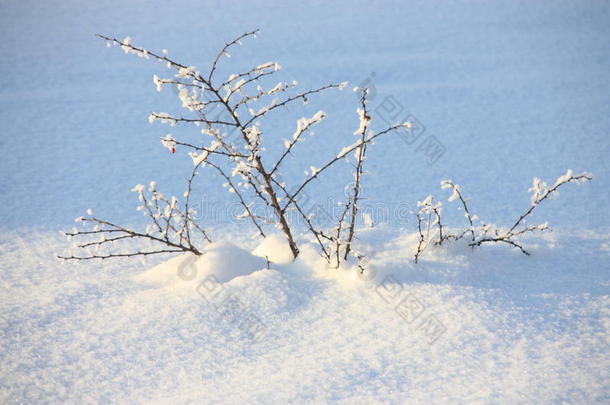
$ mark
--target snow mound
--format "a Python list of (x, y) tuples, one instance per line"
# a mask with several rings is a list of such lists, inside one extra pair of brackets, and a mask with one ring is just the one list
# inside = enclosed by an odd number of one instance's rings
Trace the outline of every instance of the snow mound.
[(266, 237), (256, 248), (253, 252), (256, 255), (262, 257), (266, 257), (271, 261), (275, 263), (292, 263), (293, 257), (287, 242), (286, 238), (278, 234), (273, 234)]
[(215, 282), (226, 283), (238, 277), (248, 275), (265, 268), (267, 263), (265, 259), (255, 255), (229, 242), (218, 242), (210, 244), (203, 252), (201, 256), (186, 254), (168, 260), (141, 274), (136, 276), (136, 280), (163, 286), (181, 287), (189, 288), (190, 284), (184, 281), (194, 281), (212, 278)]

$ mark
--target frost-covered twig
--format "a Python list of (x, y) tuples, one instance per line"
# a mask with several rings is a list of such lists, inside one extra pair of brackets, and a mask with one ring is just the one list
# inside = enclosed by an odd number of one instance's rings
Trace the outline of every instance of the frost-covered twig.
[[(474, 223), (477, 219), (476, 215), (474, 216), (471, 215), (468, 205), (466, 201), (462, 196), (460, 186), (454, 183), (450, 180), (442, 180), (441, 183), (441, 188), (445, 189), (450, 188), (452, 189), (452, 195), (448, 199), (449, 202), (459, 199), (462, 204), (464, 210), (464, 214), (467, 219), (469, 223), (469, 229), (467, 230), (471, 235), (471, 241), (474, 242), (475, 240), (475, 236)], [(455, 238), (460, 239), (464, 234), (463, 232), (461, 235)]]
[[(81, 260), (102, 259), (118, 257), (144, 256), (156, 254), (169, 253), (189, 252), (198, 255), (202, 254), (199, 250), (185, 242), (185, 240), (179, 235), (175, 235), (174, 237), (163, 235), (162, 232), (153, 231), (149, 229), (145, 232), (141, 232), (120, 226), (111, 222), (99, 219), (93, 216), (77, 218), (77, 220), (84, 223), (88, 222), (105, 228), (100, 230), (90, 231), (82, 231), (75, 230), (71, 232), (65, 232), (65, 235), (71, 238), (94, 234), (99, 235), (102, 239), (95, 240), (77, 245), (81, 249), (94, 248), (94, 252), (89, 252), (82, 255), (57, 255), (58, 258), (66, 260)], [(102, 254), (96, 252), (102, 247), (108, 244), (114, 244), (115, 241), (133, 239), (134, 240), (141, 239), (153, 242), (160, 247), (147, 251), (138, 250), (129, 252), (114, 252), (110, 251)], [(111, 234), (117, 234), (120, 236), (108, 236)]]
[[(418, 231), (418, 244), (415, 256), (415, 262), (417, 263), (420, 255), (434, 238), (431, 234), (435, 228), (438, 230), (438, 239), (433, 241), (435, 245), (442, 245), (443, 242), (449, 239), (456, 239), (455, 235), (449, 234), (444, 232), (444, 228), (442, 224), (442, 203), (439, 202), (435, 204), (432, 196), (430, 195), (422, 201), (417, 202), (418, 210), (415, 214), (416, 215)], [(422, 227), (425, 220), (426, 222), (426, 234), (424, 235)], [(427, 215), (427, 219), (423, 218)]]
[(428, 220), (428, 226), (431, 227), (437, 226), (439, 233), (439, 238), (435, 243), (439, 245), (451, 236), (443, 234), (443, 227), (441, 217), (442, 207), (442, 203), (439, 202), (434, 205), (433, 198), (430, 194), (426, 199), (417, 203), (417, 207), (421, 207), (419, 211), (420, 214), (427, 214), (435, 218)]
[[(203, 146), (197, 146), (189, 143), (176, 140), (172, 136), (171, 141), (176, 145), (185, 146), (185, 147), (210, 154), (215, 154), (233, 158), (246, 158), (249, 156), (247, 155), (236, 152), (228, 152)], [(160, 138), (163, 141), (161, 142), (169, 140), (166, 138)]]
[(518, 230), (519, 225), (530, 215), (538, 205), (548, 198), (553, 198), (559, 195), (558, 189), (565, 184), (572, 182), (583, 182), (592, 180), (592, 175), (585, 172), (575, 176), (572, 170), (568, 170), (564, 175), (559, 177), (551, 187), (548, 187), (546, 183), (542, 181), (538, 178), (534, 178), (532, 187), (528, 191), (532, 192), (531, 205), (515, 222), (507, 231), (503, 232), (496, 231), (494, 236), (483, 236), (473, 241), (470, 246), (479, 246), (485, 243), (493, 243), (497, 242), (509, 244), (520, 249), (525, 255), (531, 254), (521, 246), (514, 238), (530, 232), (548, 230), (548, 224), (544, 223), (540, 225), (528, 226)]
[(169, 114), (165, 113), (158, 113), (152, 112), (149, 116), (149, 122), (152, 123), (158, 120), (165, 123), (169, 123), (170, 125), (174, 125), (179, 122), (190, 123), (198, 123), (215, 124), (229, 126), (233, 127), (238, 126), (233, 122), (218, 120), (211, 120), (204, 118), (187, 118), (180, 116), (173, 116)]
[(422, 220), (420, 213), (434, 214), (435, 220), (428, 224), (439, 229), (439, 244), (448, 239), (460, 240), (465, 234), (470, 234), (469, 246), (476, 247), (488, 243), (504, 243), (516, 248), (526, 255), (531, 255), (516, 238), (525, 234), (548, 229), (548, 223), (520, 227), (529, 215), (530, 216), (538, 205), (547, 199), (555, 197), (559, 194), (558, 189), (565, 184), (573, 182), (582, 182), (592, 180), (592, 175), (588, 173), (574, 174), (570, 169), (564, 175), (559, 177), (551, 187), (536, 177), (532, 186), (528, 191), (532, 192), (531, 204), (527, 210), (514, 222), (510, 228), (503, 230), (487, 225), (475, 227), (475, 223), (478, 219), (477, 215), (472, 215), (466, 200), (462, 195), (460, 186), (449, 180), (442, 181), (440, 186), (444, 189), (449, 188), (453, 191), (448, 201), (459, 199), (465, 212), (465, 216), (468, 220), (469, 226), (458, 235), (444, 234), (442, 225), (440, 221), (440, 205), (433, 205), (431, 196), (417, 204), (423, 208), (417, 215), (419, 235), (419, 241), (415, 258), (416, 263), (418, 258), (425, 248), (424, 243), (425, 238), (421, 228)]
[(276, 103), (264, 108), (260, 111), (254, 114), (244, 125), (248, 126), (257, 119), (265, 115), (271, 111), (284, 106), (294, 101), (301, 99), (307, 102), (307, 97), (313, 94), (319, 93), (329, 89), (343, 89), (347, 83), (340, 83), (338, 84), (332, 84), (326, 85), (316, 89), (307, 91), (288, 98), (280, 102)]
[(193, 67), (189, 67), (179, 63), (171, 59), (166, 55), (162, 56), (154, 52), (142, 48), (136, 47), (131, 44), (132, 39), (128, 36), (122, 41), (115, 38), (108, 37), (97, 33), (96, 36), (106, 41), (107, 44), (114, 44), (119, 46), (127, 53), (131, 53), (143, 58), (147, 59), (151, 57), (162, 62), (166, 63), (168, 67), (172, 67), (178, 70), (180, 78), (189, 77), (205, 86), (203, 88), (209, 88), (209, 82), (203, 79), (199, 74), (195, 72)]
[[(331, 238), (325, 235), (323, 231), (316, 228), (311, 221), (311, 216), (314, 214), (307, 215), (300, 206), (296, 200), (294, 200), (293, 204), (299, 214), (304, 220), (308, 228), (311, 233), (315, 237), (324, 258), (330, 263), (331, 257), (331, 253), (329, 252), (322, 239), (331, 240)], [(292, 194), (287, 191), (283, 184), (274, 179), (273, 178), (274, 183), (279, 187), (287, 198), (292, 198)]]
[(261, 30), (257, 29), (250, 32), (246, 32), (242, 34), (233, 40), (225, 44), (224, 46), (217, 55), (213, 61), (207, 81), (211, 83), (213, 78), (214, 73), (221, 58), (224, 56), (231, 57), (228, 53), (228, 49), (234, 45), (241, 44), (241, 40), (249, 36), (256, 37), (256, 34)]
[(417, 250), (414, 257), (415, 263), (418, 263), (419, 257), (420, 255), (423, 251), (425, 247), (424, 245), (425, 241), (425, 237), (423, 233), (422, 226), (422, 218), (419, 211), (415, 213), (417, 221), (418, 233), (418, 241)]
[(347, 204), (345, 209), (344, 209), (339, 218), (335, 229), (335, 233), (331, 240), (333, 244), (332, 248), (332, 252), (336, 258), (335, 265), (336, 269), (340, 266), (341, 260), (341, 249), (342, 243), (341, 237), (343, 229), (345, 225), (345, 218), (348, 213)]
[[(190, 207), (189, 209), (191, 194), (192, 196), (192, 185), (194, 178), (198, 175), (197, 171), (205, 161), (205, 159), (201, 159), (200, 161), (196, 163), (189, 178), (187, 182), (187, 189), (184, 194), (185, 200), (184, 218), (183, 223), (183, 228), (186, 234), (186, 240), (189, 246), (193, 247), (190, 233), (190, 229), (193, 225), (192, 224), (192, 219), (190, 216)], [(204, 231), (204, 236), (208, 239), (206, 235)]]
[(368, 128), (371, 118), (367, 109), (367, 99), (368, 89), (362, 89), (362, 95), (360, 100), (361, 108), (358, 112), (360, 118), (359, 127), (353, 134), (361, 136), (360, 141), (361, 145), (357, 149), (355, 153), (356, 162), (356, 166), (354, 174), (354, 181), (347, 209), (351, 209), (350, 218), (350, 222), (348, 228), (348, 234), (345, 243), (344, 261), (348, 259), (351, 249), (352, 242), (354, 235), (358, 209), (358, 202), (361, 190), (361, 180), (363, 173), (363, 165), (365, 157), (367, 144), (365, 141), (367, 136)]
[[(147, 191), (145, 186), (140, 184), (134, 187), (132, 191), (138, 194), (138, 198), (141, 203), (138, 209), (148, 216), (151, 221), (145, 231), (139, 231), (95, 217), (91, 210), (87, 210), (87, 216), (77, 218), (77, 222), (94, 225), (92, 230), (75, 230), (63, 233), (70, 238), (85, 238), (85, 242), (77, 244), (78, 248), (85, 249), (87, 253), (79, 256), (75, 255), (58, 255), (59, 258), (67, 260), (79, 260), (102, 259), (118, 257), (144, 256), (165, 253), (190, 252), (197, 255), (201, 255), (201, 250), (194, 246), (189, 229), (192, 228), (198, 230), (206, 242), (212, 242), (207, 232), (198, 225), (190, 214), (187, 202), (184, 211), (178, 208), (178, 200), (174, 197), (170, 200), (164, 197), (157, 189), (155, 182), (151, 182)], [(98, 253), (99, 249), (108, 246), (112, 246), (117, 242), (127, 240), (146, 240), (158, 246), (157, 248), (150, 250), (121, 251), (115, 252)], [(94, 252), (87, 251), (93, 247)], [(191, 186), (189, 181), (189, 191)], [(95, 238), (87, 240), (91, 237)]]
[(57, 258), (63, 260), (78, 260), (76, 261), (87, 260), (100, 259), (102, 260), (112, 258), (129, 257), (144, 256), (160, 254), (167, 253), (184, 253), (184, 250), (178, 249), (159, 249), (151, 251), (138, 251), (127, 253), (120, 253), (98, 254), (93, 254), (86, 256), (73, 256), (75, 255), (66, 256), (58, 255)]

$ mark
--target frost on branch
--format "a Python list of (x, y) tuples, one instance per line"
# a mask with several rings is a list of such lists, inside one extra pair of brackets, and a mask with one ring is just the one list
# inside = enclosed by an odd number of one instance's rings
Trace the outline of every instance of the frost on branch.
[(171, 134), (167, 134), (164, 138), (161, 139), (161, 142), (164, 147), (168, 149), (171, 153), (175, 153), (176, 143), (172, 135)]
[[(415, 257), (415, 262), (417, 263), (420, 255), (428, 244), (433, 241), (436, 244), (441, 244), (449, 237), (443, 234), (443, 226), (441, 220), (442, 206), (442, 202), (434, 203), (433, 196), (430, 195), (423, 200), (417, 203), (418, 210), (416, 216), (418, 228), (418, 245)], [(434, 228), (436, 228), (438, 232), (438, 237), (436, 240)], [(423, 228), (426, 228), (426, 234), (423, 233)]]
[[(500, 229), (488, 224), (475, 225), (479, 220), (476, 215), (472, 215), (466, 199), (462, 195), (460, 186), (449, 180), (443, 180), (440, 185), (444, 189), (450, 189), (453, 193), (449, 196), (448, 202), (459, 200), (464, 211), (464, 215), (468, 222), (468, 227), (454, 234), (443, 234), (443, 228), (441, 222), (441, 212), (438, 206), (433, 205), (431, 196), (417, 205), (422, 207), (417, 215), (420, 240), (415, 257), (416, 262), (430, 240), (428, 236), (430, 229), (437, 228), (439, 236), (435, 244), (440, 244), (449, 239), (458, 240), (468, 236), (469, 244), (472, 248), (488, 243), (504, 243), (516, 248), (526, 255), (530, 254), (518, 240), (520, 236), (537, 231), (544, 231), (548, 229), (548, 222), (536, 225), (525, 225), (526, 220), (541, 203), (547, 199), (556, 198), (559, 194), (558, 189), (566, 184), (574, 182), (584, 182), (592, 180), (592, 175), (586, 172), (576, 175), (569, 169), (565, 174), (561, 176), (550, 186), (538, 178), (533, 178), (532, 187), (527, 190), (531, 193), (530, 206), (509, 228)], [(422, 224), (427, 224), (427, 234), (424, 235)], [(432, 215), (434, 220), (425, 220), (426, 213), (429, 219)]]
[(318, 176), (322, 172), (340, 160), (345, 159), (353, 152), (354, 154), (355, 166), (353, 174), (353, 181), (349, 190), (348, 200), (342, 204), (343, 208), (334, 228), (324, 231), (315, 229), (310, 223), (310, 230), (315, 236), (326, 259), (336, 267), (340, 266), (342, 262), (348, 262), (350, 256), (358, 262), (357, 266), (363, 274), (366, 270), (363, 263), (369, 262), (364, 255), (354, 249), (354, 242), (357, 229), (357, 221), (360, 208), (360, 203), (367, 147), (375, 138), (398, 129), (401, 125), (395, 125), (376, 133), (369, 130), (372, 119), (367, 108), (368, 89), (361, 89), (360, 107), (356, 111), (359, 118), (359, 129), (353, 133), (359, 137), (358, 141), (351, 145), (343, 148), (337, 155), (326, 164), (319, 168), (311, 167), (311, 175), (295, 193), (290, 198), (288, 205), (306, 184)]
[[(94, 216), (93, 212), (89, 209), (86, 216), (80, 217), (75, 220), (83, 225), (83, 230), (74, 229), (64, 234), (71, 239), (79, 238), (76, 247), (84, 250), (82, 255), (59, 255), (59, 259), (70, 260), (81, 260), (102, 259), (121, 257), (144, 256), (166, 253), (177, 253), (188, 252), (198, 255), (202, 254), (196, 246), (196, 242), (200, 239), (211, 242), (207, 233), (195, 221), (188, 207), (181, 208), (176, 197), (167, 198), (157, 190), (156, 182), (151, 182), (148, 187), (141, 184), (136, 185), (132, 190), (138, 197), (140, 204), (136, 209), (148, 217), (149, 222), (144, 230), (138, 230), (118, 225), (110, 221), (104, 220)], [(133, 246), (129, 241), (144, 242), (148, 242), (149, 247), (141, 249)], [(193, 236), (193, 232), (198, 233), (197, 237)]]

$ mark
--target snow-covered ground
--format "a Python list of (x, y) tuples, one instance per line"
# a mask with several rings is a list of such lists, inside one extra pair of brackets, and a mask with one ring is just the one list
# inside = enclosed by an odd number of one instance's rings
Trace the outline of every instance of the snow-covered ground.
[[(265, 260), (231, 244), (214, 244), (198, 263), (182, 256), (149, 270), (137, 262), (120, 262), (90, 265), (57, 265), (48, 258), (65, 240), (42, 234), (22, 240), (17, 233), (2, 236), (2, 282), (7, 292), (2, 301), (2, 402), (45, 403), (328, 403), (555, 403), (602, 404), (608, 401), (608, 335), (610, 312), (607, 236), (593, 233), (555, 234), (536, 241), (536, 254), (529, 258), (498, 246), (472, 253), (464, 246), (432, 252), (416, 266), (410, 261), (415, 240), (407, 236), (390, 238), (387, 230), (374, 229), (363, 236), (372, 243), (386, 240), (375, 259), (376, 279), (363, 281), (352, 271), (328, 271), (321, 266), (310, 247), (295, 264), (277, 264), (266, 270)], [(257, 253), (282, 252), (271, 239)], [(251, 248), (251, 243), (235, 238), (234, 243)], [(15, 251), (15, 239), (21, 248)]]
[[(0, 403), (362, 403), (601, 404), (610, 402), (610, 222), (609, 209), (610, 89), (610, 6), (597, 1), (483, 2), (274, 2), (162, 2), (105, 0), (86, 5), (72, 0), (39, 2), (0, 2), (0, 153), (0, 381)], [(167, 48), (175, 58), (203, 68), (224, 41), (253, 28), (263, 29), (259, 37), (240, 48), (229, 63), (249, 65), (275, 59), (282, 64), (285, 80), (297, 79), (303, 89), (330, 82), (366, 83), (376, 90), (371, 104), (378, 118), (389, 102), (400, 110), (397, 119), (414, 117), (426, 127), (422, 140), (434, 135), (445, 152), (431, 159), (415, 144), (396, 137), (383, 139), (371, 148), (364, 185), (365, 207), (378, 225), (361, 233), (362, 249), (370, 253), (375, 276), (365, 280), (352, 270), (326, 270), (311, 245), (304, 244), (298, 262), (286, 261), (286, 247), (274, 237), (256, 241), (227, 215), (231, 195), (202, 179), (198, 205), (217, 242), (196, 262), (187, 256), (157, 258), (145, 264), (137, 260), (61, 264), (53, 258), (69, 246), (58, 230), (72, 228), (74, 218), (90, 207), (102, 216), (139, 226), (132, 186), (154, 180), (169, 194), (181, 195), (191, 162), (180, 149), (172, 156), (157, 142), (168, 128), (147, 122), (149, 111), (179, 110), (172, 94), (157, 93), (151, 79), (160, 66), (103, 46), (93, 33), (133, 37), (135, 42), (154, 49)], [(534, 175), (551, 182), (568, 169), (593, 172), (593, 182), (564, 188), (559, 199), (545, 202), (534, 217), (538, 224), (548, 220), (553, 230), (524, 241), (533, 255), (528, 257), (506, 246), (484, 246), (473, 251), (460, 242), (430, 249), (416, 266), (412, 261), (417, 242), (410, 210), (429, 193), (444, 197), (438, 182), (448, 177), (461, 184), (478, 216), (506, 226), (529, 206), (527, 190)], [(293, 178), (337, 153), (357, 126), (356, 97), (351, 91), (311, 100), (307, 106), (287, 111), (264, 129), (279, 139), (291, 136), (296, 119), (322, 109), (329, 114), (312, 139), (301, 146), (301, 153), (314, 161), (290, 160), (285, 177)], [(311, 206), (329, 208), (351, 179), (339, 170), (307, 191)], [(274, 261), (268, 270), (265, 255)]]

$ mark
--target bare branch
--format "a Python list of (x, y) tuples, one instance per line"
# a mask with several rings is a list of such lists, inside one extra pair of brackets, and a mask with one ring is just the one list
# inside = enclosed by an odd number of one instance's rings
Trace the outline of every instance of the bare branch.
[(337, 88), (341, 89), (345, 86), (342, 82), (341, 84), (331, 84), (321, 87), (317, 89), (304, 92), (294, 96), (290, 97), (283, 101), (273, 105), (266, 108), (262, 112), (257, 113), (244, 124), (247, 128), (252, 122), (268, 113), (273, 110), (286, 105), (290, 103), (299, 99), (307, 100), (307, 96), (325, 91), (325, 90), (333, 88)]
[(256, 28), (256, 30), (249, 32), (244, 33), (230, 42), (226, 43), (219, 53), (218, 53), (213, 62), (210, 72), (208, 76), (207, 82), (210, 83), (212, 82), (212, 79), (217, 67), (218, 63), (222, 57), (226, 55), (229, 48), (234, 45), (240, 43), (241, 40), (249, 36), (255, 36), (261, 30)]
[(149, 117), (149, 121), (153, 122), (157, 120), (164, 122), (175, 123), (179, 122), (192, 123), (201, 123), (213, 125), (214, 124), (230, 126), (234, 127), (237, 126), (235, 123), (217, 120), (210, 120), (203, 118), (196, 119), (172, 116), (168, 114), (162, 113), (158, 113), (152, 112)]
[(348, 235), (345, 244), (344, 260), (347, 260), (349, 254), (351, 249), (351, 245), (354, 235), (358, 209), (358, 201), (361, 189), (360, 183), (363, 172), (363, 164), (365, 157), (367, 143), (365, 142), (371, 118), (367, 110), (367, 99), (368, 89), (362, 89), (361, 104), (361, 108), (358, 112), (360, 116), (360, 128), (354, 133), (361, 135), (361, 146), (357, 149), (356, 156), (357, 163), (355, 173), (354, 175), (355, 179), (350, 200), (351, 206), (350, 222), (349, 226)]
[(163, 250), (147, 251), (139, 251), (131, 253), (113, 253), (105, 255), (76, 256), (66, 256), (58, 255), (57, 258), (64, 260), (87, 260), (100, 259), (102, 260), (112, 258), (126, 257), (143, 256), (160, 254), (165, 253), (183, 253), (183, 250), (161, 249)]
[(425, 237), (422, 230), (422, 219), (420, 215), (420, 212), (416, 212), (418, 213), (415, 213), (417, 219), (418, 235), (419, 235), (418, 242), (417, 250), (415, 256), (415, 263), (418, 263), (419, 257), (425, 248), (425, 245), (423, 248), (423, 245), (425, 241)]
[[(322, 231), (316, 229), (311, 221), (310, 217), (306, 215), (296, 200), (293, 203), (297, 211), (305, 221), (308, 227), (309, 231), (313, 234), (317, 241), (322, 252), (324, 257), (330, 262), (330, 254), (321, 239), (322, 238), (327, 238)], [(273, 178), (273, 182), (284, 192), (286, 198), (291, 198), (292, 196), (281, 183), (280, 183)]]
[[(215, 149), (210, 149), (212, 148), (202, 146), (198, 146), (185, 142), (179, 141), (173, 138), (173, 142), (177, 145), (184, 146), (195, 150), (207, 152), (207, 153), (221, 155), (234, 158), (247, 158), (248, 155), (237, 153), (231, 153)], [(159, 138), (162, 140), (165, 138)]]
[(339, 219), (336, 229), (335, 235), (332, 240), (333, 240), (334, 244), (333, 252), (336, 259), (335, 266), (337, 269), (340, 265), (340, 260), (341, 240), (341, 236), (344, 224), (345, 217), (349, 211), (349, 207), (347, 204)]
[[(197, 170), (205, 160), (200, 160), (194, 167), (190, 176), (187, 183), (187, 189), (184, 195), (185, 197), (185, 204), (183, 229), (185, 230), (187, 243), (192, 247), (193, 246), (191, 241), (190, 232), (190, 214), (189, 209), (190, 199), (192, 191), (192, 183), (194, 179), (197, 174)], [(206, 234), (203, 235), (207, 238)]]

